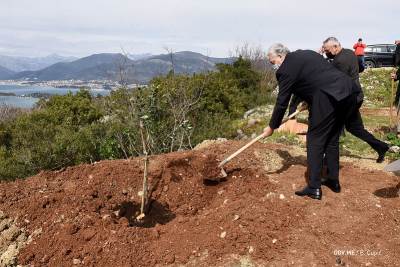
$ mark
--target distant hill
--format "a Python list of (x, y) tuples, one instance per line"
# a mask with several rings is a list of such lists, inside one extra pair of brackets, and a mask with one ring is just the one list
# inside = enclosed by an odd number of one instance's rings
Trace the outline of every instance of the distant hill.
[(16, 73), (4, 67), (0, 66), (0, 79), (6, 79), (14, 74)]
[(15, 72), (28, 71), (34, 71), (42, 69), (59, 62), (68, 62), (78, 59), (75, 57), (66, 57), (55, 54), (44, 57), (16, 57), (6, 56), (0, 55), (0, 65), (6, 68)]
[(27, 71), (18, 73), (11, 77), (14, 79), (44, 80), (66, 80), (70, 79), (83, 80), (102, 80), (106, 79), (115, 80), (120, 80), (121, 74), (129, 83), (148, 83), (153, 77), (166, 74), (173, 69), (177, 73), (184, 73), (191, 74), (214, 70), (216, 63), (232, 63), (234, 58), (216, 58), (208, 57), (198, 53), (186, 51), (171, 54), (164, 54), (152, 56), (145, 56), (137, 60), (133, 60), (123, 54), (111, 53), (96, 54), (67, 63), (65, 62), (57, 63), (41, 70), (37, 71)]
[(113, 79), (115, 76), (115, 72), (118, 67), (119, 62), (126, 61), (130, 62), (130, 60), (121, 54), (105, 53), (101, 54), (96, 54), (70, 62), (60, 62), (38, 71), (26, 71), (18, 73), (13, 76), (13, 79), (19, 79), (40, 80), (44, 81), (49, 80), (67, 80), (72, 79), (87, 80), (100, 79), (98, 80), (107, 79)]

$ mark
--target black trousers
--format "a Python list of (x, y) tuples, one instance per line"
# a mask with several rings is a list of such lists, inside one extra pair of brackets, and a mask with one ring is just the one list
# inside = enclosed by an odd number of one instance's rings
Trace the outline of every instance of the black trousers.
[(362, 102), (357, 105), (357, 107), (352, 114), (350, 114), (345, 123), (345, 127), (348, 132), (367, 143), (378, 153), (382, 153), (388, 149), (388, 145), (384, 142), (381, 141), (377, 139), (370, 133), (365, 129), (363, 123), (361, 115), (359, 111), (360, 106), (361, 108)]
[(321, 184), (321, 173), (324, 157), (329, 171), (329, 176), (335, 177), (339, 178), (339, 138), (344, 125), (349, 116), (353, 114), (357, 110), (356, 95), (354, 94), (339, 102), (335, 102), (334, 100), (330, 99), (331, 104), (335, 107), (334, 111), (324, 117), (323, 121), (319, 122), (318, 125), (310, 125), (307, 134), (307, 158), (309, 169), (309, 178), (308, 185), (312, 188), (320, 188)]

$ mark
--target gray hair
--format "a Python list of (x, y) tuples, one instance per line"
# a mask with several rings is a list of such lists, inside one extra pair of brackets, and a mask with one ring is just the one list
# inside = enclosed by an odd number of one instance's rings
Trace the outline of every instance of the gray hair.
[(287, 47), (280, 43), (276, 43), (271, 46), (270, 46), (268, 50), (268, 54), (279, 56), (286, 56), (290, 51)]
[(339, 41), (336, 37), (330, 37), (326, 39), (323, 43), (324, 44), (330, 43), (334, 45), (341, 46), (340, 42)]

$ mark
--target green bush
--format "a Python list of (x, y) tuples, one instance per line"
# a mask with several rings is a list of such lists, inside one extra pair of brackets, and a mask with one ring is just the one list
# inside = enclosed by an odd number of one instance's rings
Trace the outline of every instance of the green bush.
[(360, 78), (360, 82), (362, 86), (365, 95), (364, 102), (363, 106), (372, 107), (389, 107), (391, 103), (390, 102), (392, 91), (392, 81), (390, 75), (393, 71), (393, 68), (378, 68), (374, 69), (368, 69), (361, 73)]
[(260, 73), (253, 71), (249, 61), (239, 58), (233, 65), (217, 65), (217, 71), (189, 76), (172, 74), (154, 79), (148, 86), (131, 90), (122, 88), (105, 97), (94, 97), (86, 90), (81, 90), (76, 95), (55, 96), (39, 102), (38, 107), (31, 112), (21, 114), (17, 118), (0, 123), (0, 179), (12, 179), (32, 175), (44, 169), (50, 170), (78, 164), (106, 159), (126, 158), (142, 154), (142, 142), (139, 125), (140, 120), (144, 125), (144, 133), (148, 152), (155, 154), (191, 148), (205, 139), (211, 139), (219, 137), (231, 137), (235, 136), (234, 121), (241, 117), (245, 111), (271, 100), (271, 93), (274, 80), (269, 83), (270, 87), (262, 86)]

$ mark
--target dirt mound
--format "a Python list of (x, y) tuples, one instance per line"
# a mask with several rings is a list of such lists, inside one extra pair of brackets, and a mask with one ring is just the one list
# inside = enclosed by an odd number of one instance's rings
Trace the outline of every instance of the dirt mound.
[[(395, 177), (381, 173), (368, 172), (346, 165), (343, 170), (350, 179), (343, 184), (344, 194), (333, 194), (325, 189), (323, 202), (293, 197), (293, 189), (304, 184), (305, 156), (291, 156), (289, 148), (279, 145), (257, 144), (226, 165), (229, 177), (220, 183), (204, 182), (204, 178), (216, 175), (218, 162), (245, 143), (228, 141), (199, 150), (173, 153), (151, 157), (149, 169), (150, 201), (144, 222), (135, 221), (140, 209), (140, 197), (138, 193), (142, 190), (143, 158), (136, 158), (129, 160), (103, 161), (95, 164), (78, 166), (55, 172), (44, 172), (25, 180), (0, 184), (0, 210), (4, 210), (12, 218), (17, 218), (18, 226), (31, 234), (41, 228), (42, 232), (19, 252), (18, 264), (40, 266), (141, 266), (173, 265), (202, 266), (226, 266), (252, 264), (279, 266), (294, 264), (298, 266), (333, 265), (337, 259), (333, 249), (336, 243), (338, 249), (351, 245), (384, 251), (385, 257), (340, 258), (344, 261), (359, 263), (365, 260), (393, 267), (398, 244), (399, 219), (398, 199), (373, 196), (371, 189), (393, 184)], [(354, 181), (362, 177), (365, 188), (356, 195), (346, 191), (361, 187)], [(365, 235), (364, 231), (372, 231), (378, 229), (373, 235)], [(362, 229), (354, 228), (353, 224), (366, 228)], [(348, 219), (347, 208), (353, 217)]]

